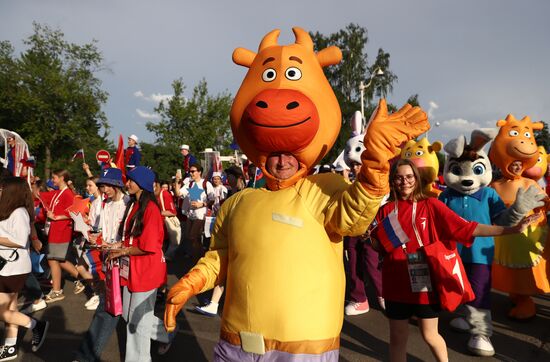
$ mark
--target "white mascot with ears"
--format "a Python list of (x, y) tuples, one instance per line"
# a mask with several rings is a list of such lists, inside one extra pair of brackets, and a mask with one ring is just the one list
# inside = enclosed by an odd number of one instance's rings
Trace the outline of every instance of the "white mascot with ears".
[(221, 207), (216, 220), (209, 251), (194, 267), (171, 288), (168, 294), (164, 321), (168, 332), (176, 328), (176, 316), (188, 299), (221, 283), (225, 283), (227, 292), (221, 324), (220, 340), (214, 351), (214, 361), (337, 361), (343, 316), (345, 284), (342, 237), (362, 234), (376, 215), (382, 198), (389, 190), (389, 161), (400, 144), (426, 131), (429, 127), (426, 114), (420, 108), (407, 105), (390, 115), (383, 99), (364, 139), (366, 149), (361, 158), (362, 168), (354, 183), (347, 183), (342, 176), (330, 173), (309, 175), (312, 168), (327, 154), (338, 136), (341, 123), (341, 112), (333, 91), (323, 72), (323, 67), (339, 63), (343, 57), (340, 50), (334, 46), (315, 52), (311, 36), (301, 28), (292, 28), (297, 41), (289, 45), (278, 45), (279, 30), (273, 30), (264, 37), (257, 52), (238, 47), (233, 53), (233, 62), (249, 69), (233, 102), (230, 117), (232, 130), (238, 144), (250, 160), (261, 169), (266, 178), (266, 188), (243, 190), (227, 200)]
[[(537, 188), (532, 186), (526, 190), (519, 189), (514, 203), (508, 208), (495, 190), (488, 186), (492, 180), (491, 162), (482, 148), (496, 136), (496, 129), (473, 130), (469, 144), (463, 135), (450, 141), (445, 145), (446, 161), (443, 175), (447, 188), (438, 198), (464, 219), (485, 224), (496, 224), (504, 226), (511, 226), (516, 224), (533, 208), (542, 206), (544, 197)], [(492, 356), (495, 352), (490, 340), (492, 333), (491, 302), (491, 266), (493, 262), (495, 245), (493, 237), (476, 237), (473, 244), (469, 249), (459, 244), (458, 248), (469, 280), (476, 297), (473, 301), (461, 306), (456, 312), (461, 316), (451, 321), (451, 327), (461, 331), (467, 331), (472, 335), (466, 347), (473, 353), (480, 356)]]

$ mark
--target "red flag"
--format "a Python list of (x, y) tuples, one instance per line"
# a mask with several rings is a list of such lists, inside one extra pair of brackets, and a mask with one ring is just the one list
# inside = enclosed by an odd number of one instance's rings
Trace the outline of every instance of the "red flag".
[(121, 170), (123, 183), (126, 183), (126, 171), (124, 155), (124, 143), (122, 134), (120, 134), (119, 137), (118, 147), (116, 153), (114, 162), (117, 168)]
[(83, 215), (83, 216), (87, 216), (89, 212), (90, 201), (89, 198), (84, 199), (83, 197), (79, 195), (75, 196), (75, 197), (72, 205), (66, 209), (67, 211), (75, 213), (79, 213)]

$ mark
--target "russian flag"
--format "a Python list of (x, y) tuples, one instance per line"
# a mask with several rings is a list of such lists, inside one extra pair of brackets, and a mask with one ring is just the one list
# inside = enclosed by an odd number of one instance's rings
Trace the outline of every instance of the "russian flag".
[(83, 149), (79, 149), (73, 156), (71, 162), (75, 160), (76, 158), (80, 158), (84, 159), (84, 151)]
[(387, 252), (391, 251), (395, 248), (401, 246), (409, 241), (409, 239), (398, 220), (398, 215), (393, 210), (387, 217), (382, 220), (376, 229), (373, 236), (377, 239)]

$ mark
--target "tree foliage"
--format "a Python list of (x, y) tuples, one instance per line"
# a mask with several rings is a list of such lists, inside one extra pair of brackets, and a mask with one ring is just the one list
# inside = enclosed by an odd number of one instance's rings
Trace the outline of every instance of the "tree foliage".
[[(342, 128), (333, 148), (325, 158), (327, 164), (332, 162), (344, 147), (351, 131), (348, 123), (355, 111), (361, 109), (360, 98), (360, 83), (368, 84), (372, 80), (368, 88), (364, 89), (365, 109), (365, 117), (367, 121), (377, 105), (371, 104), (373, 97), (385, 97), (393, 91), (393, 85), (399, 78), (390, 70), (390, 54), (380, 48), (373, 63), (369, 65), (366, 47), (368, 40), (368, 34), (367, 29), (356, 24), (351, 23), (344, 28), (335, 33), (324, 35), (318, 32), (310, 33), (316, 50), (318, 51), (329, 46), (334, 45), (340, 48), (344, 57), (340, 64), (324, 68), (325, 74), (334, 90), (342, 111)], [(380, 76), (373, 76), (379, 68), (385, 73)]]
[[(146, 124), (147, 129), (156, 135), (156, 144), (171, 150), (172, 154), (179, 155), (179, 145), (188, 144), (195, 155), (207, 148), (213, 148), (221, 151), (228, 150), (232, 140), (229, 117), (232, 99), (231, 95), (227, 92), (215, 95), (209, 94), (206, 80), (201, 80), (194, 88), (190, 98), (185, 97), (184, 93), (186, 88), (181, 78), (172, 82), (173, 94), (170, 100), (160, 103), (154, 110), (162, 117), (158, 123), (150, 122)], [(170, 163), (174, 162), (166, 159)]]
[(548, 153), (550, 150), (550, 135), (548, 129), (548, 125), (547, 123), (543, 121), (543, 129), (539, 131), (535, 131), (535, 139), (538, 146), (543, 146)]
[(83, 148), (90, 155), (95, 155), (95, 150), (109, 145), (106, 139), (109, 127), (104, 113), (101, 107), (106, 102), (108, 95), (101, 87), (101, 81), (95, 74), (103, 69), (103, 59), (95, 41), (82, 45), (67, 42), (62, 32), (34, 22), (34, 33), (23, 41), (27, 49), (15, 57), (13, 48), (9, 41), (0, 42), (0, 124), (5, 128), (15, 130), (28, 142), (31, 152), (38, 161), (38, 171), (43, 172), (48, 178), (50, 169), (64, 167), (77, 149)]

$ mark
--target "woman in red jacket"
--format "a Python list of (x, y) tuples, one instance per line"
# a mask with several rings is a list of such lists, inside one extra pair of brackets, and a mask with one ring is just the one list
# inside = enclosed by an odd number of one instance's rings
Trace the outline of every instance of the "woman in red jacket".
[(392, 168), (389, 179), (391, 191), (389, 202), (381, 207), (376, 218), (377, 224), (371, 232), (374, 247), (379, 249), (384, 246), (381, 251), (384, 255), (382, 266), (382, 285), (386, 308), (386, 312), (390, 325), (390, 361), (406, 361), (407, 342), (409, 330), (409, 317), (416, 316), (423, 338), (429, 346), (437, 361), (448, 361), (446, 343), (438, 331), (438, 320), (440, 307), (438, 295), (433, 291), (425, 257), (420, 244), (426, 245), (443, 240), (451, 240), (463, 243), (467, 246), (471, 245), (475, 236), (492, 236), (519, 232), (526, 228), (530, 220), (526, 219), (514, 227), (505, 227), (480, 224), (464, 220), (436, 198), (428, 198), (423, 195), (418, 170), (410, 160), (403, 159), (396, 162)]
[(123, 289), (123, 316), (127, 324), (126, 361), (141, 361), (150, 360), (150, 340), (154, 339), (162, 343), (159, 349), (159, 354), (164, 354), (168, 349), (175, 332), (169, 335), (164, 328), (163, 321), (154, 315), (157, 288), (166, 283), (166, 265), (162, 249), (164, 234), (163, 219), (154, 194), (154, 183), (155, 175), (151, 170), (143, 166), (138, 166), (127, 173), (128, 180), (126, 184), (131, 200), (126, 209), (122, 224), (120, 229), (122, 242), (120, 247), (111, 249), (108, 259), (119, 258), (121, 282)]

